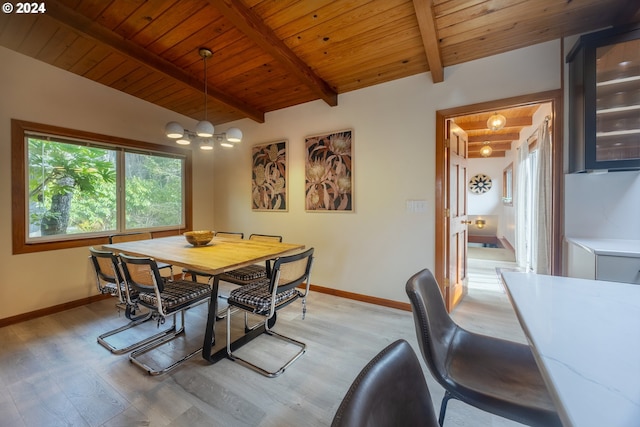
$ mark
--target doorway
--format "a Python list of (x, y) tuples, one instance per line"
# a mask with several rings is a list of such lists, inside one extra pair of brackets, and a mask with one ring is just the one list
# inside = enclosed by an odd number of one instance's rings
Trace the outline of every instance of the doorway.
[[(436, 260), (435, 273), (449, 311), (467, 294), (466, 285), (460, 290), (460, 284), (456, 283), (454, 272), (458, 269), (467, 270), (466, 250), (464, 259), (453, 259), (451, 248), (461, 242), (451, 242), (452, 227), (459, 227), (456, 221), (454, 226), (451, 220), (450, 179), (451, 155), (448, 137), (448, 125), (457, 118), (461, 123), (463, 117), (470, 121), (478, 122), (472, 125), (466, 124), (470, 130), (481, 122), (481, 116), (486, 124), (486, 116), (498, 111), (518, 110), (523, 111), (534, 109), (543, 104), (548, 104), (550, 108), (549, 116), (553, 141), (550, 152), (551, 166), (549, 173), (549, 187), (548, 231), (550, 251), (549, 262), (551, 274), (558, 274), (561, 270), (562, 202), (562, 131), (561, 120), (555, 119), (562, 117), (561, 90), (557, 90), (476, 104), (436, 112)], [(479, 152), (483, 145), (491, 145), (494, 152), (506, 150), (506, 146), (499, 144), (496, 134), (494, 139), (488, 137), (486, 141), (480, 141), (470, 136), (468, 153), (470, 158)], [(471, 216), (465, 219), (466, 226), (477, 229), (484, 219)], [(510, 171), (506, 164), (500, 181), (505, 182)], [(512, 127), (515, 122), (523, 124), (525, 129), (527, 121), (512, 119)], [(515, 139), (527, 138), (531, 135), (518, 135)], [(465, 179), (469, 181), (476, 176), (470, 176)], [(505, 192), (506, 188), (500, 188), (500, 193)], [(465, 234), (468, 240), (469, 233), (467, 228)], [(513, 169), (510, 178), (514, 182)], [(465, 123), (459, 125), (464, 129)]]

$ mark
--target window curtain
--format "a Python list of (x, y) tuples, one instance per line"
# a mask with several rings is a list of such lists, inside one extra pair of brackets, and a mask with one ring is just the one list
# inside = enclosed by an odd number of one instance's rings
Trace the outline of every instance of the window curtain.
[(536, 188), (533, 215), (533, 240), (534, 262), (533, 269), (536, 274), (550, 274), (551, 270), (551, 240), (550, 236), (551, 224), (552, 200), (551, 196), (552, 184), (552, 148), (551, 135), (549, 129), (549, 117), (547, 117), (538, 129), (537, 166), (534, 172), (534, 177)]
[(528, 142), (524, 141), (518, 149), (518, 153), (516, 161), (516, 167), (515, 198), (516, 222), (515, 238), (516, 244), (516, 261), (518, 266), (526, 271), (530, 270), (530, 247), (529, 249), (530, 222), (529, 215), (531, 211), (529, 200), (531, 191), (530, 186), (531, 180), (529, 179)]

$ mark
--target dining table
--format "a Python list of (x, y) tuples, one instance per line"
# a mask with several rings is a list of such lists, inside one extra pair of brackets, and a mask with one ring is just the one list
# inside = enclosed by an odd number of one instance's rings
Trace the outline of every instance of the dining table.
[[(214, 363), (226, 357), (226, 346), (215, 352), (211, 352), (215, 345), (215, 329), (218, 303), (219, 275), (239, 268), (303, 250), (306, 245), (292, 243), (269, 241), (235, 239), (220, 237), (215, 237), (206, 245), (194, 246), (187, 242), (183, 235), (165, 237), (103, 245), (104, 248), (117, 254), (122, 253), (132, 256), (149, 257), (155, 260), (213, 276), (210, 304), (208, 310), (206, 327), (203, 342), (202, 356), (205, 360)], [(231, 348), (235, 350), (264, 332), (264, 326), (249, 331), (242, 335), (233, 342)]]
[(556, 406), (564, 427), (591, 427), (612, 426), (623, 427), (640, 426), (640, 285), (636, 284), (534, 274), (518, 272), (503, 272), (502, 277), (509, 298), (530, 345), (536, 361)]

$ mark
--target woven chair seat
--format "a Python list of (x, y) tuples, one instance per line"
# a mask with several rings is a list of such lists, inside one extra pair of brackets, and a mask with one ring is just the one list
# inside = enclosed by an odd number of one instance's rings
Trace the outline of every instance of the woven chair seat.
[[(188, 281), (167, 281), (164, 285), (164, 289), (161, 295), (161, 301), (162, 307), (165, 313), (170, 313), (176, 309), (183, 306), (206, 298), (210, 296), (211, 290), (209, 286), (205, 284)], [(139, 300), (144, 303), (151, 306), (157, 306), (157, 297), (155, 293), (140, 292), (139, 296)]]
[[(108, 294), (112, 296), (117, 297), (118, 295), (118, 291), (115, 283), (108, 282), (104, 282), (100, 292), (103, 294)], [(133, 289), (129, 289), (129, 296), (132, 301), (138, 298), (139, 292)], [(124, 295), (126, 291), (125, 290), (124, 286), (127, 286), (123, 283), (120, 283), (121, 293)]]
[[(228, 302), (235, 302), (242, 305), (253, 308), (253, 313), (263, 314), (268, 312), (270, 308), (272, 294), (269, 291), (270, 280), (266, 279), (262, 281), (234, 289), (230, 292)], [(275, 302), (276, 306), (288, 301), (302, 296), (297, 289), (294, 288), (277, 294)]]
[(267, 276), (265, 267), (260, 265), (249, 265), (224, 273), (221, 278), (224, 280), (225, 277), (231, 278), (235, 280), (245, 282), (254, 281), (266, 278)]

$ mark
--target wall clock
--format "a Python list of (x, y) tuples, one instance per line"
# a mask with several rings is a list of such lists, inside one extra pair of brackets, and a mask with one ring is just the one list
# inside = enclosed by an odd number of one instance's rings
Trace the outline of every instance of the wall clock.
[(469, 182), (469, 190), (473, 193), (478, 194), (482, 194), (490, 190), (492, 186), (492, 181), (490, 177), (486, 175), (482, 174), (478, 174), (473, 176)]

